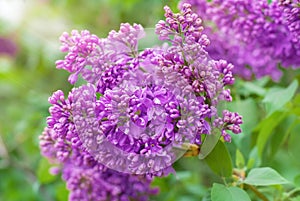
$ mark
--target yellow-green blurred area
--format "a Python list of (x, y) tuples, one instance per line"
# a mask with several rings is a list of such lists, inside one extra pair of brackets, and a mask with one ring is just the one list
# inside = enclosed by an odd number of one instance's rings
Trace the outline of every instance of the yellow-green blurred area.
[(82, 30), (86, 29), (100, 37), (106, 37), (109, 31), (113, 29), (117, 30), (121, 22), (139, 23), (149, 30), (154, 32), (155, 23), (163, 17), (163, 6), (167, 5), (176, 8), (178, 2), (174, 0), (91, 0), (87, 1), (81, 0), (0, 0), (0, 197), (0, 201), (57, 200), (67, 200), (67, 193), (64, 183), (59, 176), (53, 176), (48, 173), (49, 165), (47, 161), (41, 157), (39, 147), (39, 136), (46, 125), (49, 105), (47, 99), (54, 91), (61, 89), (66, 92), (72, 87), (67, 81), (68, 73), (63, 70), (56, 70), (55, 65), (56, 60), (63, 59), (64, 55), (59, 50), (59, 36), (65, 31), (69, 32), (74, 29)]

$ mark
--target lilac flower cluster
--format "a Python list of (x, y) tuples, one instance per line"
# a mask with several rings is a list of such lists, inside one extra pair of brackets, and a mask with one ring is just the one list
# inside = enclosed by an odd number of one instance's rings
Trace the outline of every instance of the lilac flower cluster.
[(49, 110), (51, 115), (47, 121), (48, 125), (40, 137), (40, 143), (42, 154), (48, 158), (52, 163), (57, 165), (54, 173), (56, 174), (61, 170), (63, 179), (67, 181), (67, 187), (70, 191), (69, 200), (113, 200), (117, 201), (120, 200), (129, 201), (130, 199), (141, 200), (148, 200), (148, 196), (157, 193), (157, 189), (150, 188), (151, 178), (146, 176), (138, 176), (121, 173), (111, 169), (109, 169), (97, 162), (94, 158), (83, 146), (74, 125), (71, 108), (74, 102), (74, 94), (76, 90), (74, 89), (69, 94), (65, 101), (63, 91), (57, 91), (49, 98), (49, 102), (54, 105)]
[[(183, 4), (182, 9), (182, 15), (175, 14), (167, 7), (165, 7), (166, 15), (165, 13), (166, 21), (160, 21), (156, 26), (156, 33), (164, 40), (170, 41), (172, 45), (166, 52), (161, 53), (160, 57), (158, 58), (157, 65), (163, 67), (167, 66), (182, 75), (192, 87), (194, 92), (201, 107), (199, 110), (201, 114), (200, 119), (200, 126), (196, 135), (196, 140), (191, 143), (201, 144), (201, 138), (198, 134), (210, 134), (211, 130), (209, 122), (203, 119), (208, 118), (212, 121), (218, 121), (218, 116), (216, 109), (220, 100), (231, 101), (230, 90), (228, 89), (224, 89), (224, 86), (233, 84), (234, 80), (232, 72), (233, 68), (233, 65), (224, 60), (215, 61), (210, 58), (206, 50), (210, 43), (208, 36), (202, 33), (203, 29), (199, 16), (192, 12), (190, 4)], [(242, 122), (238, 121), (233, 123), (238, 127)], [(232, 113), (223, 113), (224, 118)], [(221, 126), (222, 130), (226, 130)]]
[(180, 14), (174, 14), (169, 7), (165, 7), (165, 21), (160, 21), (156, 26), (156, 32), (160, 39), (171, 42), (160, 47), (146, 49), (138, 52), (138, 40), (145, 35), (142, 26), (138, 25), (122, 24), (119, 31), (111, 31), (107, 38), (101, 39), (87, 31), (72, 31), (71, 35), (64, 33), (61, 38), (62, 44), (62, 51), (68, 52), (64, 60), (57, 61), (57, 68), (64, 69), (70, 72), (69, 82), (74, 85), (80, 76), (87, 82), (78, 87), (74, 87), (65, 100), (63, 91), (58, 90), (48, 99), (52, 105), (49, 110), (50, 114), (47, 120), (48, 125), (40, 138), (41, 153), (61, 168), (63, 178), (67, 183), (67, 187), (71, 191), (70, 200), (147, 200), (147, 196), (155, 193), (155, 189), (150, 189), (150, 183), (153, 176), (163, 176), (173, 171), (172, 164), (186, 152), (187, 144), (201, 145), (206, 135), (212, 134), (212, 127), (217, 128), (222, 134), (224, 141), (230, 141), (230, 136), (226, 131), (231, 131), (236, 134), (241, 132), (240, 126), (242, 122), (240, 115), (225, 110), (220, 115), (217, 109), (222, 101), (232, 101), (230, 90), (224, 87), (235, 83), (232, 73), (233, 65), (224, 60), (211, 60), (206, 50), (210, 42), (207, 36), (202, 33), (203, 28), (200, 19), (197, 14), (193, 13), (189, 4), (184, 4)]
[(300, 2), (297, 0), (273, 0), (270, 4), (265, 0), (254, 1), (246, 0), (230, 0), (226, 1), (216, 0), (209, 1), (203, 0), (182, 0), (181, 5), (187, 2), (193, 5), (198, 14), (203, 18), (206, 27), (205, 32), (213, 42), (207, 49), (212, 58), (217, 59), (223, 58), (234, 64), (235, 68), (233, 72), (244, 78), (249, 79), (268, 75), (273, 79), (277, 81), (281, 76), (281, 72), (278, 68), (278, 66), (297, 68), (300, 66), (300, 42), (299, 38), (300, 32)]
[(237, 134), (241, 132), (241, 128), (239, 126), (242, 122), (242, 118), (238, 113), (234, 113), (230, 112), (227, 110), (223, 110), (223, 116), (222, 118), (220, 117), (216, 119), (215, 118), (214, 125), (216, 127), (222, 127), (221, 135), (224, 139), (225, 141), (230, 142), (231, 142), (231, 135), (226, 132), (226, 130), (229, 130), (234, 133)]
[(69, 81), (72, 84), (76, 84), (79, 74), (88, 82), (96, 85), (100, 93), (104, 93), (107, 88), (111, 88), (117, 85), (118, 82), (122, 80), (123, 74), (130, 69), (135, 68), (137, 65), (138, 60), (135, 55), (138, 55), (137, 44), (138, 40), (144, 36), (145, 34), (141, 25), (134, 24), (133, 26), (127, 23), (121, 25), (120, 32), (112, 31), (110, 32), (108, 38), (99, 38), (95, 35), (91, 34), (86, 30), (80, 32), (74, 29), (69, 36), (65, 31), (60, 38), (62, 44), (61, 49), (62, 52), (68, 52), (64, 60), (58, 60), (55, 66), (59, 69), (64, 69), (70, 72)]

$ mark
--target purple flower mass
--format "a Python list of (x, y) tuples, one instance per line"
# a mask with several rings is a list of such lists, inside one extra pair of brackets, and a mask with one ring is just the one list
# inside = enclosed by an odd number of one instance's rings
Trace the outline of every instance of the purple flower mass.
[(57, 68), (66, 70), (70, 72), (69, 80), (70, 84), (76, 84), (79, 78), (87, 83), (72, 89), (66, 98), (62, 91), (58, 90), (48, 99), (52, 105), (49, 110), (50, 114), (47, 120), (47, 126), (40, 138), (40, 143), (42, 154), (59, 167), (70, 191), (70, 200), (147, 200), (149, 195), (156, 193), (156, 189), (149, 187), (153, 176), (163, 176), (173, 171), (172, 164), (184, 154), (188, 144), (201, 145), (205, 136), (212, 134), (212, 129), (216, 128), (222, 135), (224, 141), (231, 141), (231, 133), (237, 134), (241, 132), (240, 126), (242, 122), (241, 116), (226, 110), (218, 111), (219, 106), (225, 101), (232, 101), (230, 90), (224, 88), (235, 83), (232, 73), (233, 65), (224, 60), (212, 60), (206, 50), (211, 42), (203, 32), (202, 21), (197, 14), (193, 13), (189, 4), (184, 4), (180, 13), (176, 14), (171, 11), (169, 7), (165, 7), (165, 21), (159, 21), (156, 27), (156, 33), (160, 39), (167, 42), (160, 47), (146, 49), (138, 52), (138, 42), (145, 34), (142, 25), (121, 24), (119, 32), (111, 31), (107, 38), (99, 38), (87, 31), (64, 33), (61, 38), (62, 45), (61, 50), (67, 53), (64, 60), (56, 61)]
[(247, 79), (256, 78), (268, 75), (274, 80), (278, 81), (281, 76), (281, 72), (277, 66), (297, 68), (300, 67), (300, 0), (273, 0), (269, 4), (267, 0), (259, 0), (255, 1), (247, 0), (214, 0), (210, 1), (202, 0), (182, 0), (181, 4), (186, 3), (190, 3), (196, 11), (204, 20), (205, 32), (211, 40), (211, 45), (206, 49), (212, 58), (217, 59), (223, 58), (234, 64), (235, 68), (233, 72), (238, 75)]

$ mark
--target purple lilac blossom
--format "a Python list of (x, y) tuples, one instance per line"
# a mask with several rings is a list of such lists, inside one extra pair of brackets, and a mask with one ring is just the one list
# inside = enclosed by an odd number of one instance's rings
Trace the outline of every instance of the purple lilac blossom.
[(69, 200), (75, 201), (90, 200), (97, 200), (101, 201), (110, 200), (121, 200), (128, 201), (132, 199), (141, 201), (148, 200), (148, 196), (157, 193), (157, 188), (151, 188), (150, 185), (152, 178), (146, 175), (132, 175), (118, 172), (108, 168), (97, 162), (87, 150), (82, 145), (78, 134), (74, 128), (74, 124), (72, 121), (72, 115), (70, 107), (73, 103), (73, 94), (76, 89), (74, 89), (69, 94), (65, 101), (63, 91), (56, 91), (49, 99), (49, 102), (53, 104), (50, 110), (51, 117), (48, 118), (48, 124), (40, 138), (41, 153), (55, 166), (54, 174), (62, 173), (62, 178), (66, 181), (68, 190), (70, 190)]
[(172, 172), (172, 164), (183, 155), (187, 149), (185, 145), (190, 143), (200, 146), (206, 135), (212, 134), (212, 127), (216, 127), (221, 133), (225, 141), (230, 141), (231, 137), (227, 130), (235, 134), (241, 133), (240, 125), (242, 120), (240, 115), (226, 110), (218, 111), (219, 106), (224, 102), (232, 100), (229, 89), (224, 88), (234, 83), (232, 71), (234, 65), (224, 60), (212, 60), (206, 50), (210, 43), (207, 35), (203, 34), (202, 21), (197, 14), (193, 13), (190, 5), (184, 4), (180, 13), (173, 13), (169, 7), (165, 7), (165, 21), (159, 21), (156, 27), (156, 33), (161, 40), (170, 42), (161, 47), (149, 48), (138, 52), (138, 40), (145, 35), (142, 25), (122, 23), (119, 31), (110, 31), (108, 38), (100, 38), (85, 31), (72, 31), (70, 35), (64, 32), (61, 38), (62, 45), (61, 50), (68, 53), (64, 60), (56, 61), (57, 68), (66, 70), (70, 72), (69, 82), (75, 85), (80, 75), (87, 83), (73, 88), (66, 99), (63, 92), (59, 90), (53, 93), (49, 100), (52, 105), (49, 110), (50, 114), (47, 120), (48, 125), (40, 138), (41, 153), (60, 169), (70, 191), (70, 200), (147, 200), (147, 197), (155, 192), (149, 185), (153, 176), (164, 176)]
[(122, 172), (138, 174), (153, 173), (160, 173), (162, 171), (169, 170), (172, 163), (185, 153), (185, 149), (178, 153), (177, 146), (185, 142), (193, 142), (195, 139), (195, 134), (203, 125), (204, 117), (203, 113), (207, 108), (198, 102), (191, 86), (178, 73), (165, 69), (166, 72), (159, 71), (151, 74), (143, 73), (136, 76), (129, 77), (112, 90), (107, 90), (101, 98), (97, 100), (95, 95), (96, 89), (93, 85), (81, 86), (74, 94), (74, 99), (76, 99), (72, 113), (77, 132), (82, 140), (84, 145), (94, 157), (94, 158), (108, 167)]
[(242, 77), (248, 79), (257, 78), (268, 75), (274, 80), (278, 81), (282, 74), (278, 67), (280, 65), (286, 68), (290, 67), (297, 68), (300, 66), (300, 42), (299, 38), (300, 32), (300, 4), (299, 0), (275, 0), (268, 4), (266, 0), (253, 1), (249, 0), (230, 0), (226, 1), (216, 0), (209, 1), (203, 0), (182, 0), (180, 4), (190, 3), (196, 11), (204, 20), (205, 32), (208, 35), (212, 42), (207, 50), (212, 58), (217, 59), (224, 59), (234, 64), (233, 72)]
[[(232, 85), (234, 82), (232, 71), (234, 67), (232, 64), (224, 60), (212, 60), (206, 50), (210, 46), (210, 41), (205, 33), (203, 34), (202, 20), (194, 13), (193, 13), (189, 4), (184, 4), (181, 8), (183, 14), (173, 14), (169, 7), (165, 7), (166, 15), (165, 13), (166, 21), (159, 21), (156, 27), (156, 32), (161, 39), (171, 42), (172, 44), (167, 51), (162, 53), (156, 60), (157, 65), (164, 67), (167, 66), (182, 75), (192, 87), (199, 103), (202, 105), (201, 110), (201, 120), (202, 126), (198, 127), (198, 132), (196, 132), (196, 140), (191, 143), (201, 144), (201, 138), (199, 135), (211, 133), (211, 124), (217, 125), (213, 122), (219, 118), (216, 109), (221, 103), (221, 100), (230, 101), (232, 100), (229, 89), (223, 88), (227, 85)], [(217, 124), (221, 131), (221, 132), (226, 133), (227, 128), (221, 124)], [(239, 127), (242, 122), (241, 121), (233, 122)], [(211, 122), (206, 121), (205, 118), (209, 118)]]

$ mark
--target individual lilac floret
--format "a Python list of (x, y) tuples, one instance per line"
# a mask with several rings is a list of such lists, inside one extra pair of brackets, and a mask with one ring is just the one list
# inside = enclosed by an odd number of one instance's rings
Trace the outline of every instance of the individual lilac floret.
[(286, 68), (290, 67), (297, 68), (300, 66), (300, 44), (299, 39), (300, 31), (300, 14), (299, 1), (288, 1), (276, 0), (269, 3), (264, 0), (255, 1), (245, 0), (230, 0), (226, 1), (216, 0), (209, 1), (203, 0), (184, 0), (180, 3), (182, 8), (185, 2), (191, 3), (199, 15), (203, 17), (205, 27), (204, 31), (213, 42), (206, 48), (212, 58), (217, 59), (224, 59), (234, 64), (233, 72), (242, 77), (248, 79), (252, 79), (255, 77), (270, 76), (273, 80), (278, 81), (282, 74), (278, 67), (280, 65)]

